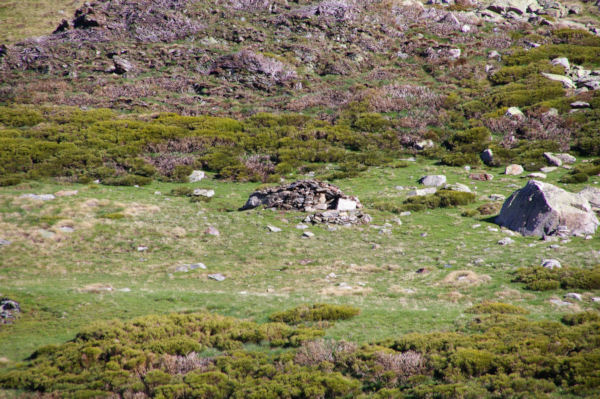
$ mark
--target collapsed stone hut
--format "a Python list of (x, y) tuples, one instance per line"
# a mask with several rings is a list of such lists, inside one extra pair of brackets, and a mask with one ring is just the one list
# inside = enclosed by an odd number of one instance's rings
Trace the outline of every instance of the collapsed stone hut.
[(255, 208), (262, 205), (266, 208), (285, 210), (296, 210), (308, 212), (332, 210), (343, 211), (354, 211), (362, 208), (360, 201), (355, 197), (346, 195), (337, 187), (328, 183), (314, 180), (300, 180), (284, 186), (274, 187), (256, 191), (252, 193), (244, 206), (239, 210), (246, 210)]

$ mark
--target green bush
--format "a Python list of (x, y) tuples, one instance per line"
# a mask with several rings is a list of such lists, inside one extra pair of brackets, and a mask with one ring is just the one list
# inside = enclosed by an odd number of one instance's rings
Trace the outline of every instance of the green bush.
[(108, 185), (121, 186), (130, 186), (139, 185), (137, 186), (147, 185), (151, 183), (152, 179), (148, 177), (135, 175), (121, 175), (123, 176), (111, 177), (102, 180), (102, 184)]
[(517, 270), (515, 281), (525, 283), (527, 288), (533, 290), (540, 291), (556, 289), (560, 287), (564, 289), (596, 289), (600, 288), (600, 264), (591, 269), (586, 269), (570, 267), (547, 269), (540, 266), (529, 268), (522, 268)]
[(359, 314), (360, 310), (351, 306), (345, 305), (317, 304), (311, 305), (302, 305), (292, 309), (285, 311), (273, 313), (269, 317), (270, 321), (283, 322), (291, 324), (296, 324), (304, 322), (345, 320), (349, 319)]
[(562, 183), (582, 183), (587, 182), (589, 178), (587, 174), (583, 173), (577, 173), (573, 174), (569, 174), (562, 177), (559, 181)]
[(581, 312), (573, 314), (564, 315), (561, 319), (562, 322), (567, 325), (572, 326), (580, 325), (585, 323), (594, 322), (600, 322), (600, 313), (597, 311), (588, 311), (584, 312)]
[(529, 312), (521, 307), (510, 304), (494, 302), (482, 302), (484, 303), (477, 304), (466, 310), (467, 313), (482, 314), (488, 313), (489, 314), (528, 314)]

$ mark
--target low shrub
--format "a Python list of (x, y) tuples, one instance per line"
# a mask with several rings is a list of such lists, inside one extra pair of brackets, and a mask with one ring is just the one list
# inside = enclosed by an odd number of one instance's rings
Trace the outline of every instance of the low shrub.
[(581, 312), (573, 314), (569, 314), (562, 316), (561, 321), (565, 324), (571, 326), (581, 325), (581, 324), (593, 322), (600, 322), (600, 312), (596, 311), (584, 311), (586, 312)]
[(515, 282), (520, 282), (525, 283), (527, 289), (539, 291), (550, 290), (559, 288), (568, 289), (596, 289), (600, 288), (600, 264), (591, 269), (587, 269), (572, 267), (568, 267), (549, 269), (540, 266), (518, 269), (516, 273)]
[(139, 185), (137, 186), (147, 185), (151, 183), (152, 179), (148, 177), (135, 175), (131, 175), (127, 174), (128, 175), (124, 175), (115, 177), (111, 177), (101, 180), (102, 184), (108, 185), (121, 186), (132, 186)]
[(351, 306), (345, 305), (317, 304), (311, 305), (302, 305), (292, 309), (285, 311), (273, 313), (269, 317), (270, 321), (283, 322), (293, 324), (298, 324), (303, 322), (344, 320), (352, 318), (360, 313), (359, 309)]
[(482, 314), (528, 314), (529, 312), (521, 307), (510, 304), (494, 302), (482, 302), (484, 303), (477, 304), (466, 310), (467, 313)]

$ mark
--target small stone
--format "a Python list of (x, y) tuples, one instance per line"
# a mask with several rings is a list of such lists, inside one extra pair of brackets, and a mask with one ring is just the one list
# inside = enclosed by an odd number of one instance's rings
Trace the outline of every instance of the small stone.
[(224, 281), (226, 278), (225, 276), (219, 273), (215, 274), (209, 274), (208, 277), (209, 278), (217, 281), (220, 282)]
[(552, 60), (551, 63), (554, 65), (558, 65), (562, 66), (567, 72), (570, 68), (570, 65), (569, 60), (565, 57), (560, 57)]
[(593, 297), (591, 298), (592, 302), (596, 303), (600, 303), (600, 297)]
[(475, 224), (471, 226), (474, 230), (475, 229), (481, 227), (481, 224)]
[(381, 245), (377, 244), (373, 244), (371, 248), (375, 250), (380, 249), (381, 247)]
[(561, 246), (557, 244), (553, 244), (551, 245), (547, 248), (554, 249), (559, 249), (560, 247)]
[(412, 190), (407, 193), (408, 198), (409, 197), (418, 196), (424, 196), (434, 194), (438, 191), (435, 187), (426, 187), (428, 188)]
[(449, 55), (451, 59), (458, 59), (461, 55), (461, 49), (450, 49), (449, 51)]
[(58, 228), (61, 232), (68, 233), (72, 233), (76, 230), (72, 227), (66, 226), (62, 226)]
[(148, 247), (146, 246), (138, 246), (137, 249), (138, 252), (143, 252), (148, 250)]
[(558, 169), (556, 166), (549, 166), (547, 167), (542, 167), (539, 171), (546, 174), (554, 171)]
[(470, 174), (469, 177), (470, 179), (478, 181), (489, 181), (493, 180), (493, 175), (486, 173), (473, 173), (475, 174)]
[(208, 198), (210, 198), (214, 196), (215, 195), (215, 191), (214, 190), (204, 189), (195, 189), (192, 194), (194, 196), (202, 196)]
[(400, 216), (403, 217), (410, 216), (411, 214), (411, 212), (409, 211), (404, 211), (400, 213)]
[(495, 59), (493, 58), (499, 59), (501, 56), (499, 52), (495, 50), (491, 50), (488, 55), (488, 59)]
[(517, 107), (511, 107), (506, 111), (505, 116), (517, 118), (523, 118), (524, 116), (523, 112)]
[(117, 291), (124, 292), (131, 292), (131, 289), (127, 287), (123, 288), (122, 288)]
[(462, 192), (471, 193), (471, 189), (467, 186), (461, 183), (453, 183), (455, 184), (447, 185), (444, 188), (448, 190), (448, 189), (453, 191)]
[(281, 232), (282, 230), (282, 229), (275, 226), (269, 225), (268, 224), (267, 229), (271, 232), (275, 233), (277, 232)]
[(124, 74), (132, 70), (133, 66), (131, 62), (121, 57), (115, 55), (112, 59), (113, 61), (114, 67), (113, 71), (118, 74)]
[(188, 265), (190, 270), (203, 269), (207, 269), (206, 265), (205, 265), (202, 263), (196, 263)]
[(55, 237), (56, 233), (53, 232), (48, 230), (42, 229), (38, 230), (38, 231), (41, 236), (46, 239), (51, 239)]
[(163, 194), (159, 191), (155, 191), (154, 194), (155, 195), (159, 196)]
[(498, 241), (498, 244), (503, 246), (513, 244), (515, 242), (512, 238), (508, 237), (506, 237)]
[(0, 239), (0, 247), (10, 245), (11, 243), (11, 241), (3, 239)]
[(428, 236), (428, 233), (424, 232), (420, 234), (421, 238), (422, 236), (423, 238)]
[(564, 297), (568, 299), (573, 299), (578, 301), (582, 301), (583, 299), (581, 294), (575, 293), (566, 293)]
[(424, 184), (422, 185), (429, 186), (438, 187), (444, 185), (446, 182), (446, 176), (442, 175), (428, 175), (419, 179), (419, 183)]
[(57, 197), (61, 197), (74, 196), (78, 194), (78, 190), (63, 190), (56, 192), (54, 195)]
[(416, 270), (416, 273), (419, 274), (424, 274), (429, 273), (429, 269), (425, 268), (420, 268)]
[(294, 227), (297, 229), (304, 230), (308, 228), (309, 226), (305, 224), (299, 224)]
[(495, 201), (503, 201), (507, 198), (503, 195), (499, 194), (491, 194), (489, 197), (490, 200)]
[(337, 277), (337, 275), (336, 274), (332, 272), (332, 273), (329, 274), (325, 277), (329, 278), (333, 278), (332, 279)]
[(546, 160), (550, 165), (560, 167), (558, 166), (562, 166), (562, 160), (551, 153), (549, 152), (545, 152), (543, 155)]
[(569, 306), (572, 304), (569, 302), (564, 301), (557, 299), (550, 299), (550, 301), (549, 302), (557, 306)]
[(573, 156), (567, 153), (558, 153), (554, 154), (554, 156), (562, 161), (563, 164), (572, 164), (576, 162), (576, 157)]
[(506, 175), (519, 175), (523, 173), (524, 171), (523, 167), (521, 165), (515, 164), (511, 164), (506, 167), (505, 172)]
[(493, 232), (497, 232), (500, 230), (498, 229), (493, 227), (489, 227), (488, 225), (487, 229), (488, 231)]
[(304, 231), (302, 235), (302, 237), (307, 238), (311, 238), (315, 236), (315, 234), (309, 231)]
[(483, 163), (488, 166), (492, 166), (494, 159), (493, 153), (491, 149), (487, 148), (489, 149), (484, 150), (480, 155), (480, 157)]
[(582, 101), (577, 101), (570, 104), (572, 108), (576, 109), (589, 108), (590, 106), (590, 104), (586, 102)]
[(526, 176), (533, 179), (545, 179), (548, 177), (543, 173), (538, 172), (534, 172), (529, 174)]
[(19, 197), (21, 198), (27, 198), (35, 200), (46, 201), (53, 200), (56, 198), (55, 195), (51, 194), (24, 194)]
[(414, 144), (415, 149), (419, 150), (423, 150), (425, 149), (434, 147), (434, 142), (430, 139), (426, 139), (428, 140), (423, 140), (418, 142)]
[(471, 166), (467, 165), (465, 165), (464, 168), (465, 171), (469, 171), (471, 170)]
[(220, 233), (218, 229), (213, 226), (209, 226), (204, 232), (205, 234), (215, 236), (220, 236)]
[(541, 266), (547, 269), (553, 270), (554, 269), (558, 269), (562, 268), (561, 262), (556, 259), (543, 259), (541, 263)]
[(188, 177), (188, 182), (191, 183), (195, 183), (200, 181), (205, 178), (205, 172), (200, 170), (194, 170)]

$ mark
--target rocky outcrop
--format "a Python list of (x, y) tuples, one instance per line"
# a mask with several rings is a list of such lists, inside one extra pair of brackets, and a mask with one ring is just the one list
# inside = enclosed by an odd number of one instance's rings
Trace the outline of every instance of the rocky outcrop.
[(583, 235), (594, 234), (600, 224), (587, 199), (580, 195), (566, 191), (553, 185), (535, 180), (531, 180), (521, 189), (516, 191), (506, 200), (496, 221), (499, 225), (527, 236), (535, 235), (539, 236), (552, 235)]
[(257, 191), (252, 193), (244, 206), (240, 210), (252, 209), (262, 205), (267, 208), (287, 210), (296, 210), (310, 212), (322, 210), (353, 211), (362, 208), (358, 198), (345, 195), (339, 188), (327, 183), (314, 180), (301, 180), (284, 186), (280, 186)]

